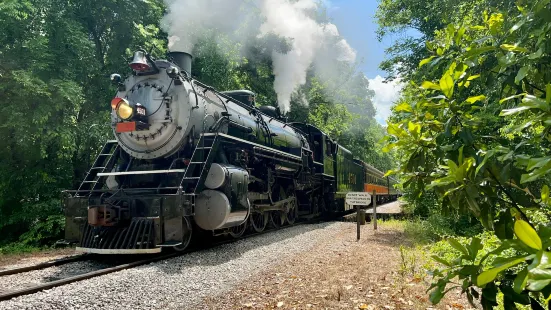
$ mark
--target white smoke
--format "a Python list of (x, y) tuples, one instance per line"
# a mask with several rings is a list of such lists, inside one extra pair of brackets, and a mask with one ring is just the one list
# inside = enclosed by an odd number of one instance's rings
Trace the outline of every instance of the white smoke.
[(161, 22), (161, 27), (169, 34), (169, 49), (175, 51), (191, 52), (194, 46), (204, 33), (205, 29), (213, 29), (228, 33), (234, 31), (239, 24), (239, 9), (244, 0), (164, 0), (168, 8), (168, 12), (163, 18)]
[[(235, 30), (242, 26), (243, 19), (241, 15), (246, 14), (241, 10), (257, 9), (261, 15), (262, 23), (260, 27), (253, 23), (245, 26), (250, 28), (246, 33), (257, 32), (258, 36), (262, 37), (273, 34), (286, 39), (290, 42), (290, 51), (284, 54), (276, 51), (272, 52), (273, 72), (275, 76), (274, 86), (280, 108), (284, 112), (289, 112), (291, 95), (300, 86), (306, 83), (307, 71), (314, 62), (316, 70), (330, 72), (329, 66), (336, 61), (354, 62), (356, 58), (356, 53), (345, 40), (340, 37), (337, 27), (330, 23), (320, 24), (313, 18), (318, 8), (318, 3), (313, 0), (165, 0), (170, 11), (163, 19), (162, 26), (169, 35), (169, 49), (190, 52), (195, 44), (202, 34), (202, 29), (215, 29), (231, 36), (235, 36)], [(245, 38), (235, 38), (246, 46)]]

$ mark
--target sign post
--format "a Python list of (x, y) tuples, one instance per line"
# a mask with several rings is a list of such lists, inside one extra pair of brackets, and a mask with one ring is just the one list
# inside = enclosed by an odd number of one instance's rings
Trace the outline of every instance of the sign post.
[(360, 231), (361, 233), (360, 224), (360, 206), (358, 205), (356, 206), (357, 210), (357, 241), (361, 240), (360, 239)]
[(373, 193), (373, 197), (375, 197), (375, 199), (373, 199), (373, 220), (374, 230), (377, 230), (377, 216), (376, 209), (377, 205), (376, 200), (376, 192), (374, 189)]
[(346, 196), (346, 203), (353, 206), (356, 206), (357, 210), (357, 239), (359, 242), (360, 238), (360, 224), (361, 226), (360, 212), (361, 206), (368, 206), (371, 202), (371, 196), (369, 193), (363, 192), (349, 192)]

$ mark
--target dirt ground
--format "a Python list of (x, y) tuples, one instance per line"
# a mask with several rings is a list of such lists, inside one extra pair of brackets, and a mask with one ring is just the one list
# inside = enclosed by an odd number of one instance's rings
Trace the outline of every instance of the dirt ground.
[(465, 297), (456, 292), (450, 292), (437, 306), (433, 306), (428, 299), (426, 291), (430, 284), (430, 279), (424, 271), (423, 266), (428, 261), (413, 250), (400, 249), (401, 245), (408, 243), (400, 225), (380, 224), (376, 233), (370, 224), (361, 227), (361, 241), (356, 242), (356, 223), (341, 223), (344, 229), (336, 236), (332, 236), (318, 245), (311, 251), (292, 258), (260, 273), (258, 277), (245, 283), (226, 294), (205, 300), (205, 307), (209, 309), (471, 309)]

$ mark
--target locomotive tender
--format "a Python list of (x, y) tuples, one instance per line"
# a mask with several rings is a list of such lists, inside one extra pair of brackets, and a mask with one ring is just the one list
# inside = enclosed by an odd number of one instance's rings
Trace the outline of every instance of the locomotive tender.
[(314, 126), (302, 123), (287, 123), (276, 108), (269, 106), (255, 107), (254, 93), (247, 91), (219, 92), (191, 77), (191, 55), (183, 52), (170, 52), (167, 60), (155, 60), (143, 50), (138, 50), (130, 64), (134, 74), (124, 80), (116, 73), (110, 77), (119, 90), (112, 102), (111, 124), (115, 139), (106, 142), (78, 189), (66, 192), (63, 205), (66, 219), (66, 242), (79, 242), (79, 251), (108, 254), (155, 253), (166, 247), (183, 251), (189, 244), (194, 231), (199, 230), (240, 237), (249, 226), (256, 232), (262, 232), (269, 223), (277, 227), (286, 223), (293, 224), (298, 217), (311, 217), (345, 211), (344, 198), (347, 192), (369, 190), (366, 184), (371, 178), (378, 183), (376, 189), (385, 200), (395, 199), (397, 194), (391, 187), (390, 179), (382, 177), (381, 172), (354, 158), (351, 153)]

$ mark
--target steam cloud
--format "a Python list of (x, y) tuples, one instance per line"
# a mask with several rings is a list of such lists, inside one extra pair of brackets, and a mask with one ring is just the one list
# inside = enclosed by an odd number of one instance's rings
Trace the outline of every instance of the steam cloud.
[[(320, 24), (313, 17), (319, 5), (313, 0), (165, 0), (169, 10), (168, 14), (163, 18), (162, 24), (164, 29), (169, 35), (169, 49), (190, 52), (195, 44), (202, 34), (202, 29), (212, 29), (232, 35), (236, 34), (235, 30), (242, 26), (243, 16), (249, 10), (258, 10), (262, 18), (260, 28), (252, 22), (245, 26), (256, 32), (261, 37), (272, 34), (288, 39), (291, 43), (290, 51), (284, 54), (276, 51), (272, 52), (273, 72), (275, 76), (274, 86), (280, 108), (284, 112), (289, 112), (291, 94), (301, 85), (305, 85), (308, 68), (314, 63), (316, 70), (329, 71), (324, 65), (338, 60), (353, 63), (356, 58), (356, 53), (344, 39), (340, 38), (337, 27), (332, 23)], [(246, 45), (246, 38), (238, 38)]]

